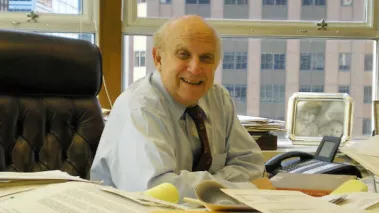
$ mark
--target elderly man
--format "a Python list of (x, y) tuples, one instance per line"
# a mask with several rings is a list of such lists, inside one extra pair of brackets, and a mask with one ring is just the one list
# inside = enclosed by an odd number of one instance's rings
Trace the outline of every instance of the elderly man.
[(103, 133), (91, 170), (91, 180), (103, 180), (105, 184), (127, 191), (143, 191), (165, 182), (174, 184), (178, 189), (181, 197), (194, 197), (194, 187), (203, 180), (216, 180), (228, 187), (238, 188), (255, 187), (251, 180), (262, 177), (264, 169), (264, 163), (261, 150), (239, 121), (236, 114), (233, 102), (226, 89), (219, 85), (214, 84), (214, 77), (216, 69), (221, 59), (221, 42), (215, 31), (200, 16), (185, 16), (168, 21), (154, 34), (154, 47), (152, 52), (155, 65), (157, 71), (135, 82), (122, 94), (118, 98), (112, 110)]

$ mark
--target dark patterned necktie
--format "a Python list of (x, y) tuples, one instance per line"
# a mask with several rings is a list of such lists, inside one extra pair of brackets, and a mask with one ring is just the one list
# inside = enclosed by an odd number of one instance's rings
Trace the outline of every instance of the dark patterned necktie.
[(202, 144), (201, 153), (198, 159), (194, 159), (193, 167), (192, 171), (207, 171), (210, 167), (212, 163), (212, 159), (210, 147), (204, 122), (204, 115), (205, 115), (202, 109), (197, 105), (196, 106), (190, 107), (186, 109), (186, 111), (190, 116), (193, 120), (196, 126), (200, 140)]

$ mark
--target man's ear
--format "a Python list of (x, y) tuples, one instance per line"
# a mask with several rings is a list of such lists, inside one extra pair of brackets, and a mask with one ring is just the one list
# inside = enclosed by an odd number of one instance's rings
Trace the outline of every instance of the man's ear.
[(157, 70), (160, 71), (162, 65), (161, 56), (161, 51), (155, 47), (153, 47), (152, 52), (154, 63)]

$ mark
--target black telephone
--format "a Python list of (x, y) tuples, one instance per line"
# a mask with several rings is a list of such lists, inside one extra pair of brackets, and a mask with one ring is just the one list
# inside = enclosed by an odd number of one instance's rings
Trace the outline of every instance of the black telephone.
[(269, 174), (270, 178), (280, 172), (298, 173), (317, 174), (337, 174), (354, 175), (360, 178), (362, 177), (361, 173), (358, 168), (352, 165), (344, 163), (333, 163), (334, 158), (337, 152), (341, 139), (341, 137), (324, 136), (314, 156), (309, 153), (297, 151), (293, 151), (280, 154), (274, 157), (265, 163), (266, 170)]

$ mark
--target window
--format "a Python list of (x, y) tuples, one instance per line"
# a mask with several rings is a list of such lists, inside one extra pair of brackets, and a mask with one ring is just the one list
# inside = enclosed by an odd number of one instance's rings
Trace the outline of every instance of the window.
[(372, 86), (364, 86), (364, 103), (366, 103), (371, 104), (372, 102)]
[(160, 3), (163, 4), (171, 4), (171, 0), (160, 0)]
[(341, 6), (352, 6), (353, 2), (353, 0), (341, 0)]
[(236, 52), (236, 69), (246, 69), (247, 67), (247, 52)]
[(141, 67), (145, 66), (145, 51), (136, 51), (134, 52), (135, 58), (135, 67)]
[(372, 72), (373, 68), (373, 55), (371, 54), (365, 54), (364, 65), (364, 70), (367, 71)]
[(222, 63), (223, 65), (223, 69), (246, 69), (247, 67), (247, 52), (224, 52), (223, 62)]
[(7, 4), (4, 2), (8, 3), (6, 11), (11, 12), (28, 12), (33, 11), (37, 13), (41, 13), (62, 14), (82, 14), (82, 7), (83, 3), (82, 0), (73, 0), (69, 1), (65, 0), (48, 0), (50, 1), (42, 0), (20, 0), (22, 1), (16, 0), (0, 0), (0, 10), (1, 6)]
[(287, 4), (287, 0), (263, 0), (263, 5), (285, 5)]
[(300, 56), (300, 70), (305, 71), (312, 71), (310, 70), (323, 71), (324, 69), (324, 53), (301, 53)]
[(186, 0), (186, 4), (210, 4), (210, 0)]
[(224, 53), (223, 62), (223, 69), (234, 69), (234, 52), (226, 52)]
[(276, 54), (265, 53), (261, 54), (261, 68), (262, 70), (266, 69), (283, 70), (285, 69), (285, 65), (286, 61), (285, 58), (285, 54)]
[(350, 71), (351, 56), (350, 53), (340, 53), (339, 56), (339, 70), (342, 71)]
[(339, 86), (338, 89), (338, 93), (345, 93), (349, 94), (350, 92), (350, 87), (346, 85), (342, 86)]
[(362, 134), (364, 135), (371, 136), (372, 133), (371, 120), (370, 118), (363, 118), (363, 123)]
[(244, 5), (248, 4), (248, 0), (225, 0), (225, 2), (224, 3), (228, 5), (229, 4), (233, 4)]
[(326, 2), (326, 0), (302, 0), (302, 5), (305, 6), (309, 6), (313, 5), (320, 6), (325, 6)]
[(233, 99), (235, 101), (246, 101), (246, 85), (235, 84), (233, 85), (227, 84), (229, 85), (224, 85), (227, 90), (229, 91), (230, 95)]
[(146, 0), (138, 0), (138, 3), (146, 3)]
[(324, 92), (324, 86), (322, 85), (300, 85), (299, 90), (299, 92)]
[(264, 69), (272, 69), (273, 67), (273, 55), (271, 54), (261, 54), (261, 67), (262, 71)]
[(284, 102), (285, 96), (285, 85), (273, 84), (268, 84), (264, 85), (261, 85), (260, 88), (260, 102)]
[[(223, 59), (215, 75), (215, 83), (232, 86), (228, 88), (235, 97), (240, 97), (237, 91), (246, 92), (246, 101), (237, 101), (240, 107), (236, 107), (236, 112), (254, 116), (266, 116), (271, 118), (282, 117), (286, 118), (286, 108), (288, 97), (299, 91), (336, 93), (343, 86), (348, 86), (353, 99), (356, 100), (354, 110), (360, 117), (354, 116), (354, 122), (361, 125), (355, 125), (353, 129), (352, 138), (362, 137), (362, 118), (371, 118), (371, 111), (367, 109), (368, 105), (363, 103), (363, 86), (372, 86), (373, 76), (378, 76), (375, 69), (371, 72), (364, 72), (365, 54), (372, 54), (375, 61), (377, 51), (375, 45), (379, 37), (376, 27), (371, 25), (373, 20), (378, 20), (379, 16), (371, 7), (373, 1), (354, 1), (353, 10), (348, 7), (342, 8), (339, 0), (318, 0), (282, 1), (291, 6), (289, 9), (287, 5), (279, 6), (282, 2), (275, 0), (266, 0), (247, 1), (227, 0), (221, 1), (213, 0), (210, 4), (200, 5), (200, 1), (196, 0), (196, 4), (177, 4), (173, 0), (171, 5), (167, 7), (153, 3), (158, 1), (146, 1), (147, 7), (143, 5), (137, 9), (137, 0), (132, 5), (133, 0), (129, 1), (124, 0), (126, 16), (123, 25), (124, 38), (130, 41), (130, 37), (143, 36), (147, 39), (142, 48), (135, 43), (128, 46), (124, 45), (124, 50), (146, 50), (146, 74), (155, 69), (151, 56), (152, 46), (152, 33), (168, 18), (186, 14), (188, 6), (201, 12), (204, 8), (210, 9), (207, 17), (203, 15), (216, 29), (222, 39)], [(134, 70), (133, 53), (125, 51), (125, 63), (123, 76), (125, 84), (123, 89), (127, 88), (133, 80), (133, 72), (140, 73), (140, 68)], [(350, 72), (339, 72), (340, 53), (348, 53), (348, 63)], [(328, 25), (328, 30), (317, 30), (315, 24), (323, 18)], [(246, 90), (240, 90), (234, 85), (246, 85)], [(270, 14), (279, 14), (283, 8), (288, 12), (275, 16)], [(354, 19), (344, 19), (348, 15)]]
[[(94, 1), (86, 0), (38, 0), (25, 0), (21, 1), (11, 0), (12, 1), (4, 0), (0, 0), (0, 28), (2, 29), (21, 30), (37, 32), (49, 32), (53, 33), (57, 32), (65, 34), (88, 35), (94, 36), (97, 30), (95, 19)], [(39, 15), (35, 19), (37, 23), (26, 21), (26, 14), (32, 11)]]

